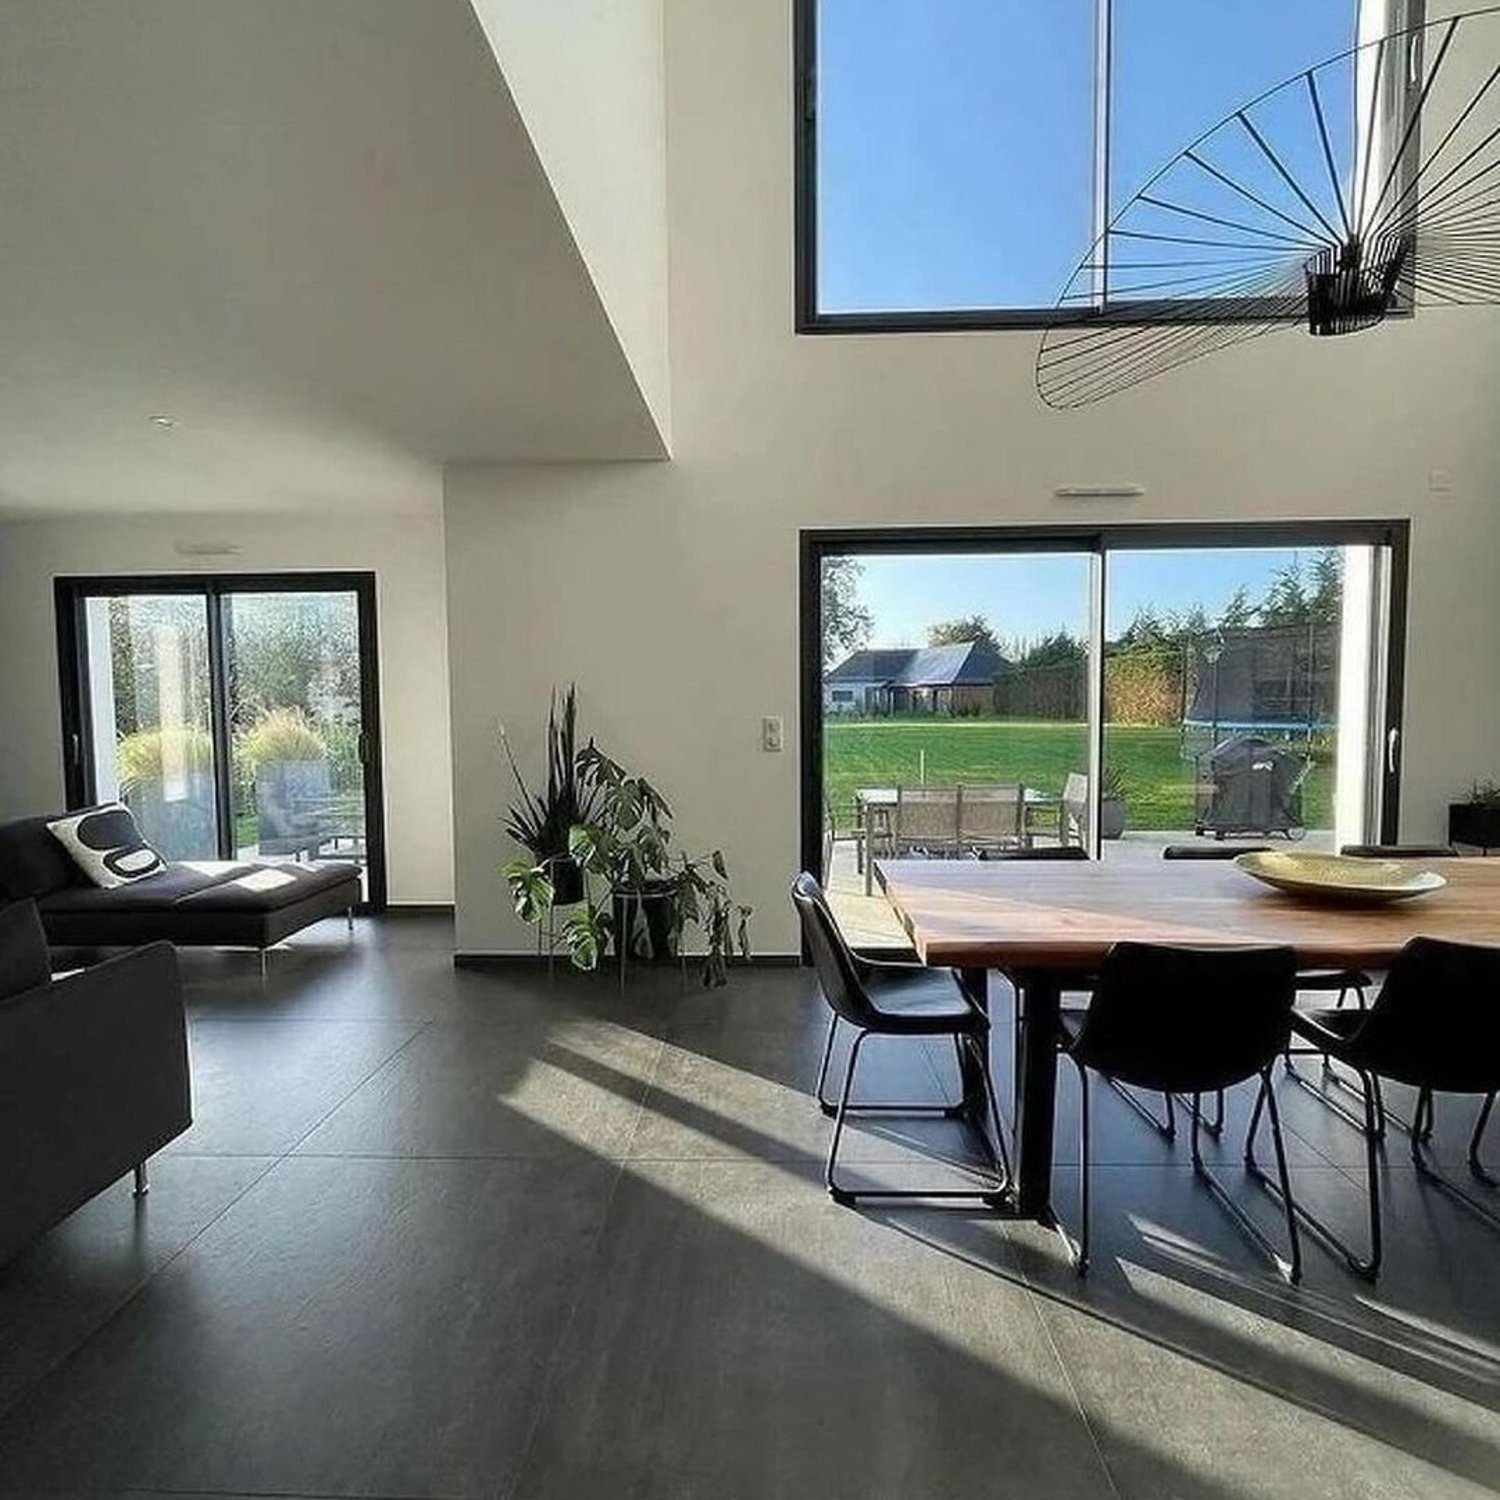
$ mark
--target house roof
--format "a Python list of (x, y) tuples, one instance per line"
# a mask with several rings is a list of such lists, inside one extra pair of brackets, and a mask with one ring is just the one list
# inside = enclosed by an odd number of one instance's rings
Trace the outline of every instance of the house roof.
[(1004, 664), (1003, 657), (982, 643), (966, 642), (936, 647), (891, 649), (864, 649), (853, 652), (827, 674), (828, 683), (870, 683), (895, 687), (927, 687), (992, 684)]

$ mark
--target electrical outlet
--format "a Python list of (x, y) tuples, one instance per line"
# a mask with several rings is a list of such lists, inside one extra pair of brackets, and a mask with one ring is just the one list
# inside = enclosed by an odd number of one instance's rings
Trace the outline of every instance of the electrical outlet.
[(764, 716), (761, 721), (761, 747), (764, 752), (779, 753), (784, 749), (784, 738), (783, 721), (780, 716)]

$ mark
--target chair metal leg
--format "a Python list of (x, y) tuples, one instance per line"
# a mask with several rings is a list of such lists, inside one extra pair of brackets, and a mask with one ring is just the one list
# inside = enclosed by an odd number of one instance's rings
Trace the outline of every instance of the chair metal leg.
[(1174, 1102), (1171, 1094), (1163, 1094), (1165, 1109), (1165, 1118), (1157, 1116), (1138, 1094), (1129, 1086), (1107, 1075), (1101, 1075), (1110, 1088), (1118, 1095), (1147, 1123), (1167, 1140), (1175, 1140), (1176, 1126)]
[[(1216, 1090), (1216, 1113), (1212, 1120), (1202, 1119), (1202, 1127), (1216, 1140), (1221, 1136), (1224, 1124), (1225, 1096), (1223, 1090)], [(1194, 1107), (1191, 1097), (1178, 1094), (1177, 1099), (1186, 1106)]]
[[(1009, 1186), (1008, 1164), (1004, 1168), (1005, 1176), (997, 1182), (982, 1188), (921, 1190), (903, 1189), (849, 1189), (838, 1183), (836, 1171), (837, 1156), (845, 1121), (851, 1113), (869, 1112), (873, 1106), (851, 1106), (849, 1102), (860, 1051), (870, 1033), (859, 1028), (852, 1044), (839, 1100), (834, 1117), (835, 1123), (825, 1167), (825, 1186), (831, 1198), (840, 1205), (851, 1206), (863, 1200), (936, 1200), (980, 1202), (992, 1207), (1004, 1205)], [(993, 1109), (994, 1105), (993, 1085), (987, 1064), (984, 1069), (985, 1086)], [(895, 1108), (885, 1108), (880, 1112), (896, 1112)], [(1002, 1140), (1002, 1163), (1006, 1162)]]
[(133, 1197), (137, 1199), (144, 1198), (149, 1192), (150, 1187), (147, 1163), (143, 1161), (135, 1165), (133, 1172)]
[(268, 970), (268, 949), (263, 947), (259, 951), (259, 969), (260, 977), (263, 982), (266, 979)]
[(346, 909), (346, 925), (348, 933), (352, 935), (355, 929), (354, 918), (354, 909), (352, 906)]
[(1261, 1074), (1261, 1085), (1246, 1141), (1246, 1165), (1256, 1179), (1269, 1187), (1269, 1181), (1253, 1161), (1253, 1137), (1263, 1110), (1270, 1120), (1280, 1186), (1275, 1194), (1286, 1208), (1291, 1260), (1284, 1259), (1277, 1247), (1227, 1191), (1202, 1160), (1199, 1142), (1201, 1121), (1200, 1096), (1195, 1096), (1191, 1119), (1190, 1141), (1194, 1173), (1203, 1181), (1220, 1205), (1247, 1235), (1272, 1261), (1284, 1277), (1295, 1286), (1301, 1279), (1300, 1241), (1296, 1227), (1294, 1201), (1291, 1194), (1279, 1117), (1269, 1067)]
[[(1345, 1107), (1322, 1088), (1308, 1079), (1293, 1066), (1291, 1059), (1294, 1055), (1308, 1056), (1317, 1055), (1324, 1056), (1324, 1080), (1364, 1101), (1363, 1087), (1357, 1088), (1332, 1066), (1327, 1054), (1320, 1054), (1313, 1048), (1288, 1048), (1285, 1057), (1286, 1075), (1354, 1128), (1361, 1131), (1365, 1129), (1364, 1118)], [(1386, 1110), (1379, 1079), (1372, 1076), (1371, 1081), (1375, 1106), (1376, 1140), (1382, 1142), (1386, 1138), (1388, 1121), (1404, 1129), (1409, 1129), (1401, 1119)]]
[[(870, 1115), (901, 1115), (919, 1118), (961, 1118), (966, 1112), (965, 1101), (961, 1098), (955, 1102), (932, 1103), (927, 1101), (915, 1101), (910, 1103), (882, 1101), (870, 1103), (847, 1104), (846, 1113), (857, 1116)], [(816, 1096), (821, 1111), (831, 1119), (838, 1111), (840, 1102), (827, 1097), (825, 1090), (839, 1021), (838, 1015), (834, 1012), (831, 1016), (816, 1088)], [(869, 1033), (860, 1032), (861, 1038)]]
[[(1424, 1149), (1429, 1144), (1432, 1131), (1434, 1110), (1431, 1090), (1424, 1090), (1419, 1098), (1418, 1113), (1420, 1117), (1425, 1100), (1425, 1131), (1412, 1131), (1410, 1138), (1410, 1148), (1413, 1162), (1421, 1178), (1439, 1189), (1475, 1216), (1495, 1229), (1500, 1230), (1500, 1213), (1474, 1196), (1438, 1170), (1428, 1158)], [(1485, 1096), (1476, 1127), (1470, 1141), (1468, 1159), (1469, 1168), (1481, 1182), (1494, 1186), (1496, 1181), (1487, 1173), (1478, 1157), (1479, 1142), (1492, 1111), (1495, 1095)]]
[(1484, 1166), (1479, 1154), (1482, 1139), (1496, 1100), (1496, 1094), (1490, 1093), (1484, 1100), (1471, 1139), (1468, 1152), (1468, 1160), (1471, 1172), (1477, 1178), (1490, 1186), (1500, 1186), (1500, 1182)]
[(1378, 1275), (1382, 1254), (1381, 1212), (1379, 1190), (1381, 1139), (1376, 1108), (1376, 1092), (1370, 1075), (1360, 1070), (1365, 1106), (1364, 1134), (1366, 1145), (1367, 1184), (1370, 1252), (1362, 1257), (1321, 1220), (1292, 1198), (1288, 1182), (1274, 1184), (1265, 1174), (1254, 1158), (1254, 1140), (1263, 1102), (1275, 1111), (1275, 1101), (1268, 1079), (1253, 1113), (1245, 1145), (1245, 1165), (1272, 1195), (1280, 1198), (1295, 1216), (1316, 1238), (1342, 1258), (1356, 1275), (1373, 1282)]

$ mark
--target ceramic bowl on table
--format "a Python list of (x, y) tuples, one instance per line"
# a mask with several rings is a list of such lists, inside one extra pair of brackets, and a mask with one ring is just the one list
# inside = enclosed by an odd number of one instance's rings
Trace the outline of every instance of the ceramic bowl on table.
[(1328, 854), (1270, 851), (1240, 854), (1233, 863), (1245, 873), (1273, 888), (1317, 901), (1348, 905), (1373, 905), (1413, 899), (1443, 888), (1447, 883), (1444, 876), (1413, 861), (1365, 859)]

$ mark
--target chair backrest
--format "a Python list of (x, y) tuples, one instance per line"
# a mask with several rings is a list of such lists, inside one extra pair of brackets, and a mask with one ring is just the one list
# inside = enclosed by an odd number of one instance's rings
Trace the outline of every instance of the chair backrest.
[(1382, 1076), (1415, 1086), (1462, 1093), (1488, 1093), (1500, 1088), (1500, 948), (1420, 937), (1410, 940), (1395, 959), (1365, 1021), (1351, 1040), (1351, 1058)]
[(1009, 848), (985, 851), (980, 857), (989, 861), (1089, 861), (1088, 851), (1081, 845), (1075, 844), (1036, 846)]
[(1349, 844), (1341, 847), (1340, 853), (1347, 857), (1375, 859), (1458, 858), (1458, 852), (1452, 845), (1438, 844)]
[(897, 845), (957, 845), (959, 836), (961, 790), (957, 787), (898, 786), (893, 829)]
[(1127, 942), (1116, 944), (1107, 954), (1076, 1045), (1078, 1061), (1141, 1088), (1166, 1092), (1207, 1093), (1254, 1076), (1270, 1065), (1286, 1045), (1295, 995), (1296, 957), (1291, 948), (1198, 949)]
[(1231, 860), (1243, 853), (1256, 853), (1269, 852), (1270, 846), (1262, 844), (1227, 844), (1216, 842), (1205, 844), (1176, 844), (1164, 846), (1161, 856), (1167, 860)]
[(857, 1026), (868, 1026), (875, 1017), (875, 1012), (857, 972), (853, 957), (838, 928), (819, 882), (808, 872), (795, 876), (791, 886), (791, 898), (798, 915), (803, 936), (826, 1001), (839, 1016)]
[(1024, 804), (1024, 788), (1019, 782), (979, 786), (967, 785), (959, 786), (959, 835), (961, 841), (991, 842), (1003, 840), (1019, 840), (1021, 836)]
[(1075, 838), (1080, 844), (1087, 843), (1089, 803), (1089, 780), (1084, 773), (1074, 772), (1067, 775), (1061, 796), (1060, 835), (1064, 841)]

